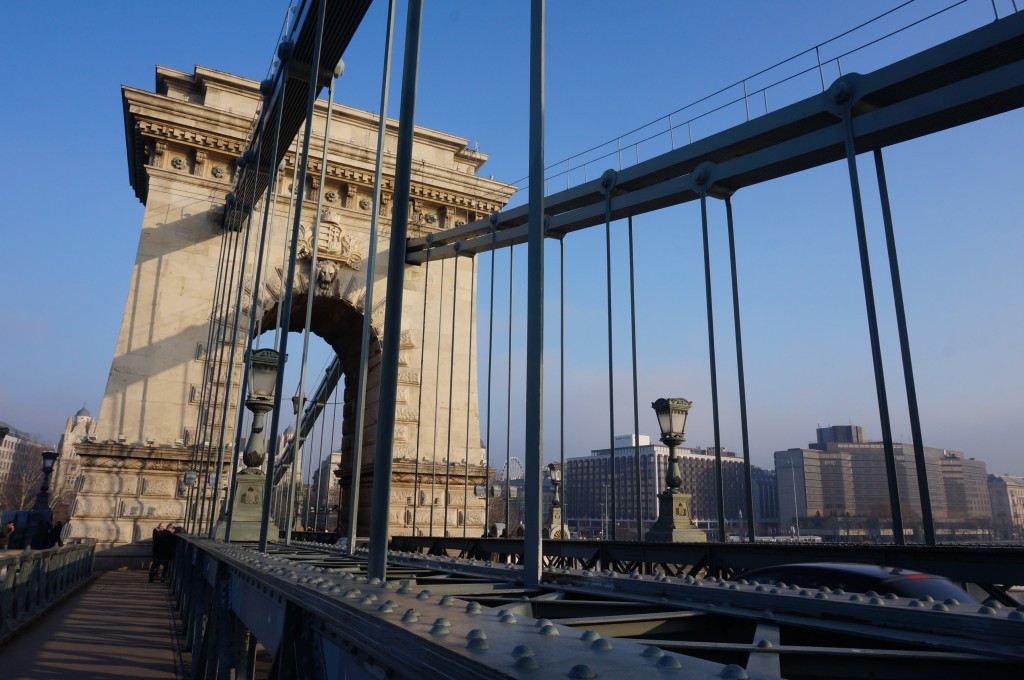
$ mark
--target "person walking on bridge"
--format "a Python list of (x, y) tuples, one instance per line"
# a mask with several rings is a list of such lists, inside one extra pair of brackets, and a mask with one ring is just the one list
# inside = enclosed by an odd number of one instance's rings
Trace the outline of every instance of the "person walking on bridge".
[(165, 524), (161, 522), (153, 531), (152, 540), (152, 558), (151, 567), (149, 573), (149, 583), (154, 582), (158, 572), (162, 569), (164, 574), (166, 574), (167, 568), (167, 558), (165, 557), (167, 540)]

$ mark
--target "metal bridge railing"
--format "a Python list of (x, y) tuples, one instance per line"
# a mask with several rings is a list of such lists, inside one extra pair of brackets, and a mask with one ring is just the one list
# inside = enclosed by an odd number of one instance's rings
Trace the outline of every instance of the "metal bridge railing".
[(0, 642), (33, 620), (90, 578), (93, 573), (93, 561), (96, 543), (94, 539), (85, 539), (83, 542), (39, 551), (31, 551), (0, 557)]

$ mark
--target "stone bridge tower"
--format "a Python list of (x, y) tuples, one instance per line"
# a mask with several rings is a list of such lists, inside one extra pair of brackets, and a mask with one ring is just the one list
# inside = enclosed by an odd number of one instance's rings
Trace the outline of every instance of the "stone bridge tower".
[[(181, 479), (192, 457), (204, 372), (217, 373), (204, 359), (223, 230), (224, 197), (234, 186), (236, 159), (243, 151), (260, 99), (257, 82), (199, 66), (190, 74), (158, 66), (155, 92), (122, 88), (130, 183), (145, 209), (128, 296), (106, 389), (93, 434), (76, 444), (83, 471), (70, 534), (93, 537), (120, 563), (146, 557), (133, 543), (147, 537), (157, 522), (182, 522), (185, 502)], [(390, 517), (393, 534), (411, 534), (413, 522), (443, 534), (442, 506), (449, 502), (449, 533), (480, 535), (484, 524), (482, 500), (472, 497), (472, 486), (487, 479), (479, 447), (475, 328), (471, 323), (476, 287), (473, 259), (466, 257), (409, 268), (405, 279), (401, 368)], [(351, 464), (355, 383), (364, 306), (366, 258), (377, 257), (371, 322), (379, 340), (384, 316), (396, 121), (389, 121), (377, 253), (368, 253), (377, 117), (370, 113), (335, 104), (324, 187), (319, 185), (326, 101), (317, 101), (309, 174), (305, 180), (294, 180), (295, 156), (288, 155), (281, 176), (257, 310), (264, 331), (274, 328), (278, 303), (284, 299), (282, 265), (290, 199), (305, 200), (290, 330), (302, 330), (311, 281), (314, 298), (312, 330), (337, 352), (346, 376), (342, 470)], [(416, 128), (409, 236), (419, 236), (468, 222), (502, 208), (515, 188), (476, 175), (487, 156), (466, 146), (468, 140), (429, 129)], [(362, 478), (364, 509), (359, 524), (368, 526), (379, 359), (370, 358)], [(316, 272), (310, 272), (312, 222), (321, 193), (323, 205)], [(236, 398), (229, 403), (224, 442), (234, 441)], [(444, 462), (451, 457), (452, 494), (442, 499)], [(240, 335), (233, 382), (237, 385), (245, 339)], [(462, 515), (464, 480), (470, 485), (469, 512)], [(448, 403), (448, 386), (454, 354), (453, 403)], [(219, 440), (218, 427), (206, 439), (213, 448)], [(249, 302), (243, 302), (241, 319), (247, 319)]]

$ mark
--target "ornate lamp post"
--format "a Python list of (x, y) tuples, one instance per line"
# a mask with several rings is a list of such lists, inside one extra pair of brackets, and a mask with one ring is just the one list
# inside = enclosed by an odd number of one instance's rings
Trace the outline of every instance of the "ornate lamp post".
[(562, 480), (562, 465), (559, 463), (551, 463), (547, 466), (549, 471), (549, 475), (553, 488), (553, 492), (552, 501), (547, 520), (544, 532), (544, 537), (554, 539), (564, 539), (560, 491), (560, 487)]
[[(250, 393), (244, 404), (254, 415), (252, 425), (243, 456), (246, 467), (237, 474), (235, 481), (234, 506), (227, 510), (216, 530), (215, 537), (223, 540), (228, 512), (231, 516), (231, 541), (259, 541), (262, 518), (264, 485), (264, 472), (261, 468), (266, 457), (266, 451), (263, 436), (265, 414), (273, 409), (273, 396), (279, 368), (279, 353), (271, 349), (252, 350), (249, 358), (250, 370), (249, 382)], [(278, 536), (277, 527), (271, 527), (270, 535)]]
[(49, 496), (50, 478), (59, 454), (55, 451), (47, 450), (42, 452), (42, 471), (44, 476), (29, 517), (29, 524), (27, 534), (27, 540), (33, 549), (44, 549), (49, 547), (49, 532), (52, 521), (52, 511), (49, 506)]
[(692, 403), (684, 398), (661, 398), (651, 404), (658, 418), (661, 434), (661, 440), (669, 449), (669, 463), (666, 478), (666, 488), (659, 496), (659, 516), (657, 522), (647, 534), (646, 541), (669, 542), (706, 542), (706, 535), (694, 525), (691, 519), (690, 506), (691, 496), (681, 491), (682, 478), (675, 448), (685, 441), (684, 435), (686, 422)]

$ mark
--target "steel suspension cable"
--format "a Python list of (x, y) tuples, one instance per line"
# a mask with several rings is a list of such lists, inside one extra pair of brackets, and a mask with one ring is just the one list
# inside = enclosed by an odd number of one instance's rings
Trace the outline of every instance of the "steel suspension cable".
[[(197, 409), (197, 415), (195, 431), (196, 435), (196, 444), (192, 446), (192, 453), (190, 467), (198, 476), (198, 456), (199, 452), (198, 437), (208, 384), (208, 368), (210, 360), (214, 327), (213, 321), (220, 289), (221, 273), (225, 260), (226, 245), (229, 239), (229, 235), (223, 234), (220, 240), (220, 252), (218, 256), (218, 267), (214, 283), (214, 295), (211, 303), (210, 322), (207, 331), (207, 340), (203, 349), (205, 353), (203, 368), (203, 377), (200, 387), (200, 397)], [(185, 527), (186, 531), (192, 531), (192, 522), (194, 515), (195, 505), (198, 501), (198, 484), (194, 482), (188, 488), (186, 506)], [(230, 215), (226, 215), (226, 219), (230, 219)]]
[[(264, 487), (263, 508), (259, 542), (259, 552), (266, 552), (269, 527), (269, 505), (273, 486), (274, 466), (276, 455), (276, 442), (279, 429), (282, 394), (285, 374), (283, 363), (287, 360), (288, 330), (290, 326), (292, 296), (302, 204), (297, 201), (292, 228), (292, 247), (289, 254), (288, 271), (285, 281), (285, 300), (279, 327), (283, 326), (285, 332), (281, 332), (278, 353), (278, 369), (274, 394), (269, 440), (272, 444), (268, 449), (266, 473), (267, 477)], [(326, 8), (326, 0), (320, 0), (318, 5), (315, 42), (311, 62), (305, 127), (299, 175), (305, 184), (309, 158), (309, 147), (316, 100), (319, 88), (321, 49)]]
[[(324, 448), (326, 424), (326, 417), (324, 417), (322, 412), (320, 420), (321, 424), (321, 429), (318, 450), (318, 463), (316, 469), (317, 490), (316, 499), (316, 504), (313, 517), (313, 526), (314, 532), (319, 531), (320, 510), (323, 504), (324, 470)], [(328, 467), (330, 462), (328, 458)]]
[(726, 537), (725, 526), (724, 495), (719, 417), (719, 410), (713, 312), (708, 229), (707, 208), (707, 187), (703, 182), (700, 187), (702, 231), (706, 300), (708, 327), (709, 357), (712, 400), (712, 412), (715, 454), (716, 486), (719, 542), (725, 542)]
[(733, 215), (730, 195), (725, 200), (730, 257), (735, 335), (741, 428), (741, 437), (744, 459), (745, 485), (746, 485), (745, 502), (747, 517), (747, 530), (749, 542), (753, 543), (755, 539), (755, 528), (752, 495), (753, 491), (752, 480), (752, 469), (750, 460), (744, 366), (743, 359), (738, 286)]
[[(369, 358), (369, 344), (372, 322), (373, 294), (376, 266), (378, 226), (384, 150), (385, 143), (394, 22), (395, 0), (389, 0), (387, 13), (378, 134), (375, 162), (373, 194), (371, 205), (370, 235), (366, 265), (366, 282), (363, 308), (364, 312), (362, 326), (355, 406), (355, 419), (349, 518), (348, 527), (349, 544), (348, 553), (354, 555), (358, 520), (366, 405), (366, 386)], [(341, 514), (339, 485), (339, 528)]]
[(233, 232), (234, 235), (230, 258), (230, 268), (225, 274), (223, 292), (216, 320), (218, 331), (215, 338), (216, 352), (216, 376), (213, 382), (211, 403), (208, 407), (201, 438), (202, 445), (205, 452), (204, 463), (205, 473), (201, 482), (199, 516), (195, 528), (195, 533), (204, 533), (207, 507), (207, 487), (210, 482), (212, 453), (209, 444), (216, 427), (217, 406), (221, 396), (220, 386), (224, 363), (224, 340), (226, 332), (226, 325), (223, 321), (230, 308), (230, 300), (234, 284), (234, 275), (240, 242), (239, 234), (242, 229), (242, 218), (240, 214)]
[[(283, 233), (284, 245), (282, 253), (282, 261), (280, 270), (281, 286), (277, 303), (274, 334), (273, 347), (278, 347), (282, 330), (281, 325), (283, 310), (283, 300), (286, 294), (284, 290), (286, 273), (288, 268), (289, 255), (295, 244), (291, 231), (286, 228)], [(304, 134), (295, 137), (294, 164), (286, 222), (290, 223), (297, 203), (298, 198), (302, 193), (302, 188), (298, 187), (299, 179), (298, 175), (300, 164), (300, 143), (312, 121), (306, 120), (304, 124)]]
[(513, 533), (510, 526), (510, 504), (511, 500), (510, 483), (512, 471), (510, 461), (511, 399), (512, 353), (513, 290), (514, 258), (514, 245), (509, 247), (509, 302), (507, 376), (506, 442), (505, 491), (506, 518), (505, 527), (506, 537), (512, 537)]
[[(216, 473), (218, 481), (214, 488), (207, 532), (210, 539), (214, 538), (214, 519), (218, 509), (221, 497), (221, 486), (220, 479), (223, 471), (225, 441), (229, 410), (231, 399), (238, 340), (238, 332), (249, 252), (250, 237), (252, 233), (252, 223), (255, 210), (256, 194), (252, 191), (242, 248), (242, 259), (239, 269), (238, 285), (234, 303), (235, 309), (232, 324), (230, 347), (228, 354), (228, 369), (226, 378), (220, 430), (217, 451)], [(237, 461), (237, 451), (232, 444), (234, 456)], [(241, 409), (242, 399), (238, 399), (238, 408)], [(255, 311), (250, 306), (249, 315)]]
[(424, 286), (422, 316), (422, 326), (420, 348), (420, 386), (417, 392), (417, 434), (414, 467), (414, 484), (412, 528), (413, 535), (417, 535), (417, 521), (421, 490), (420, 467), (422, 432), (423, 374), (425, 365), (426, 347), (426, 326), (427, 302), (429, 290), (430, 272), (430, 258), (431, 250), (428, 245), (425, 262)]
[(492, 215), (490, 219), (491, 227), (491, 245), (490, 254), (491, 258), (490, 267), (488, 353), (487, 394), (487, 430), (485, 448), (485, 514), (485, 520), (484, 537), (489, 536), (491, 532), (490, 521), (490, 499), (492, 495), (490, 466), (491, 446), (492, 382), (493, 350), (494, 304), (495, 267), (496, 215)]
[[(874, 155), (890, 269), (890, 274), (894, 300), (908, 405), (908, 413), (910, 421), (917, 481), (922, 512), (922, 521), (925, 545), (935, 546), (935, 532), (930, 493), (928, 484), (926, 464), (912, 360), (895, 238), (882, 152), (881, 148), (875, 148)], [(1015, 2), (1013, 11), (1017, 11)]]
[(643, 504), (641, 494), (641, 458), (639, 440), (639, 413), (636, 325), (635, 282), (634, 253), (633, 226), (633, 216), (628, 216), (628, 249), (630, 304), (631, 334), (633, 413), (634, 472), (635, 476), (633, 490), (635, 497), (635, 502), (637, 533), (637, 541), (643, 541)]
[[(459, 258), (458, 253), (453, 260), (454, 270), (454, 276), (452, 302), (452, 313), (450, 354), (448, 408), (447, 439), (447, 445), (445, 466), (444, 505), (444, 525), (443, 529), (444, 535), (448, 536), (448, 513), (450, 497), (449, 485), (450, 481), (451, 443), (451, 433), (454, 407), (453, 400), (454, 393), (455, 333), (456, 328), (459, 269)], [(458, 245), (455, 250), (458, 252)]]
[[(559, 237), (559, 270), (560, 282), (559, 293), (560, 297), (559, 362), (560, 371), (559, 406), (560, 439), (559, 454), (559, 459), (562, 470), (562, 482), (564, 486), (567, 479), (565, 465), (565, 278), (564, 255), (564, 234)], [(565, 528), (565, 514), (564, 509), (560, 514), (561, 519), (559, 539), (563, 540), (567, 538)], [(563, 500), (563, 506), (567, 504)]]
[[(327, 532), (327, 521), (329, 517), (330, 509), (330, 499), (331, 477), (333, 473), (332, 463), (335, 450), (335, 430), (337, 423), (337, 404), (338, 406), (337, 393), (338, 386), (336, 383), (335, 388), (327, 398), (333, 401), (331, 422), (332, 426), (329, 443), (328, 460), (328, 473), (326, 482), (327, 492), (327, 509), (325, 512), (324, 527), (324, 531)], [(340, 476), (339, 481), (338, 518), (340, 523)], [(340, 452), (340, 445), (337, 447)]]
[[(296, 436), (294, 437), (293, 460), (298, 456), (298, 447), (302, 426), (301, 420), (305, 404), (305, 387), (306, 369), (308, 358), (310, 329), (317, 282), (318, 248), (323, 205), (324, 189), (328, 159), (329, 144), (335, 86), (336, 81), (342, 74), (344, 67), (343, 62), (339, 61), (335, 68), (328, 87), (328, 104), (325, 118), (324, 137), (316, 204), (316, 211), (310, 245), (311, 253), (310, 258), (304, 328), (298, 392)], [(292, 526), (286, 527), (286, 545), (290, 545)]]
[[(433, 421), (433, 443), (431, 456), (430, 475), (431, 473), (430, 491), (429, 535), (434, 537), (434, 506), (436, 499), (435, 495), (436, 471), (436, 461), (438, 442), (438, 429), (437, 425), (440, 393), (440, 371), (443, 305), (443, 298), (441, 298), (438, 305), (438, 319), (437, 348), (434, 373), (435, 391), (434, 401), (435, 405)], [(448, 260), (442, 260), (439, 287), (443, 293), (445, 265)]]
[(612, 540), (616, 540), (617, 536), (616, 487), (616, 468), (614, 424), (614, 384), (613, 361), (613, 329), (612, 325), (613, 317), (611, 259), (611, 244), (610, 233), (611, 211), (610, 207), (612, 190), (615, 179), (614, 171), (607, 171), (602, 179), (602, 185), (605, 190), (605, 229), (606, 261), (607, 315), (608, 374), (609, 418), (609, 475), (611, 483), (610, 510), (610, 535)]
[(472, 383), (472, 368), (474, 363), (473, 348), (473, 343), (475, 332), (476, 279), (476, 266), (477, 260), (475, 255), (471, 255), (472, 266), (470, 280), (470, 316), (468, 328), (468, 348), (466, 402), (465, 461), (465, 473), (463, 503), (463, 538), (467, 537), (469, 518), (468, 498), (470, 494), (468, 490), (470, 458), (470, 430)]
[[(281, 138), (281, 108), (284, 101), (288, 78), (282, 80), (278, 108), (278, 121), (274, 126), (268, 173), (270, 178), (263, 201), (263, 220), (260, 227), (259, 250), (253, 270), (253, 295), (249, 307), (249, 330), (246, 336), (246, 350), (239, 389), (239, 411), (236, 428), (234, 428), (234, 456), (231, 461), (231, 482), (228, 492), (227, 507), (233, 509), (237, 486), (233, 481), (239, 471), (239, 456), (245, 431), (245, 417), (249, 410), (241, 407), (249, 388), (249, 377), (250, 359), (254, 345), (261, 332), (256, 332), (257, 328), (262, 329), (264, 305), (261, 300), (260, 289), (262, 283), (264, 264), (263, 257), (266, 251), (267, 242), (273, 243), (273, 219), (278, 211), (278, 179), (283, 171), (278, 162), (278, 143)], [(224, 542), (230, 541), (232, 512), (228, 512), (224, 524)], [(288, 60), (291, 56), (290, 50), (279, 50), (282, 54), (282, 69), (288, 69)]]

